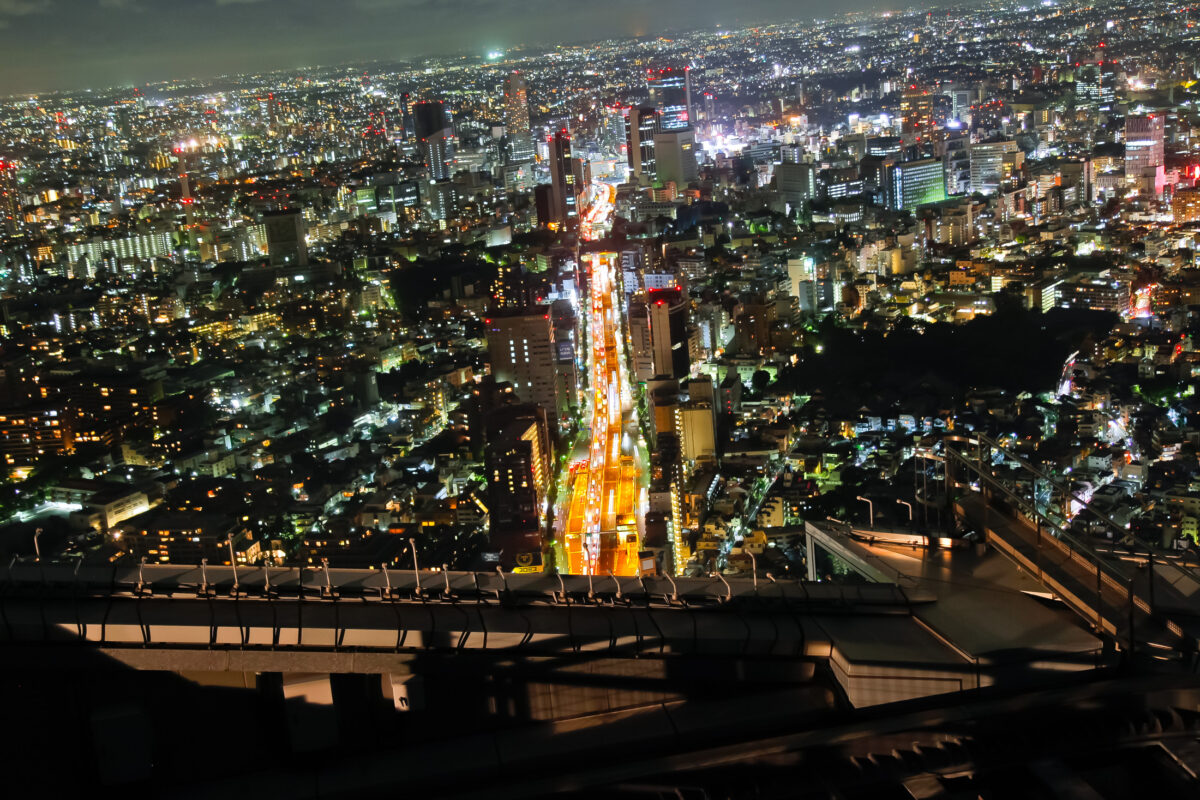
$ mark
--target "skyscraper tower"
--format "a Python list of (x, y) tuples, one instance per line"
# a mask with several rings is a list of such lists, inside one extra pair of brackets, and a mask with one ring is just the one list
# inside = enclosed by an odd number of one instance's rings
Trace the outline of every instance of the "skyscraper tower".
[(1125, 174), (1128, 183), (1142, 194), (1162, 194), (1165, 181), (1164, 168), (1164, 115), (1160, 114), (1128, 115), (1125, 120)]
[(554, 328), (546, 306), (531, 313), (516, 313), (495, 316), (487, 320), (486, 336), (492, 376), (498, 381), (511, 383), (516, 394), (522, 401), (536, 404), (545, 409), (552, 426), (568, 414), (569, 400), (566, 388), (558, 379)]
[(931, 94), (925, 87), (918, 84), (910, 84), (903, 92), (901, 98), (901, 135), (919, 136), (928, 132), (933, 126), (933, 99)]
[(571, 136), (565, 128), (556, 132), (550, 143), (551, 203), (551, 221), (566, 229), (574, 229), (578, 223), (578, 187), (571, 152)]
[(21, 231), (20, 205), (17, 178), (17, 163), (10, 161), (0, 160), (0, 232), (13, 236)]
[(453, 134), (443, 103), (439, 101), (427, 101), (416, 104), (413, 108), (415, 134), (419, 144), (423, 162), (429, 171), (430, 179), (436, 181), (449, 180), (451, 176), (449, 162), (449, 141)]
[(400, 140), (406, 142), (413, 134), (413, 122), (410, 104), (410, 94), (407, 92), (402, 92), (399, 96), (399, 112), (398, 131)]
[(652, 180), (656, 173), (655, 136), (659, 129), (659, 114), (652, 106), (640, 106), (629, 109), (626, 126), (628, 164), (636, 179), (646, 175), (648, 180)]
[(511, 162), (516, 163), (531, 161), (534, 157), (534, 147), (532, 139), (528, 100), (528, 84), (518, 72), (513, 72), (504, 79), (504, 119), (508, 140), (508, 153)]
[(691, 124), (691, 98), (690, 69), (685, 68), (670, 68), (647, 71), (647, 83), (651, 104), (659, 110), (660, 119), (659, 124), (660, 130), (669, 131), (688, 128)]

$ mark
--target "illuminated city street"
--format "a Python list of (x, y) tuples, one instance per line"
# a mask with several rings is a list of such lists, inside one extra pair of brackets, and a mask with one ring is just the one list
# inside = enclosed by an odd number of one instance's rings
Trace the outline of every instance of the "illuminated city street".
[[(573, 471), (565, 502), (563, 539), (566, 556), (566, 572), (572, 574), (629, 575), (638, 573), (639, 536), (637, 523), (641, 493), (638, 479), (643, 473), (636, 461), (635, 426), (627, 369), (622, 359), (621, 322), (615, 298), (617, 291), (614, 253), (587, 253), (583, 261), (589, 276), (588, 308), (590, 403), (589, 439), (586, 462)], [(602, 183), (591, 186), (580, 233), (584, 240), (593, 240), (612, 214), (612, 190)]]

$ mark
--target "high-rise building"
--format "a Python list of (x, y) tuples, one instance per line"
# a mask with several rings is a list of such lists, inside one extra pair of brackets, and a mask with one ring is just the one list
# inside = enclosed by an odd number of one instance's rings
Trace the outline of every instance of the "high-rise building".
[(411, 100), (410, 93), (406, 92), (402, 92), (399, 96), (398, 101), (399, 108), (397, 124), (397, 132), (399, 140), (407, 142), (414, 132), (413, 125), (414, 125), (411, 110)]
[(944, 131), (935, 151), (942, 157), (946, 179), (946, 196), (964, 195), (970, 192), (970, 139), (965, 131)]
[(627, 144), (627, 135), (626, 131), (627, 119), (630, 108), (619, 106), (605, 106), (603, 114), (601, 132), (603, 145), (614, 153), (620, 155)]
[(1180, 223), (1200, 221), (1200, 189), (1176, 191), (1172, 199), (1172, 212), (1175, 223)]
[(571, 137), (565, 128), (555, 133), (550, 143), (550, 152), (549, 163), (551, 180), (550, 187), (550, 222), (564, 229), (574, 229), (578, 223), (578, 197), (579, 187), (571, 152)]
[(920, 136), (929, 132), (933, 126), (933, 97), (927, 88), (918, 84), (911, 84), (902, 92), (901, 101), (901, 134), (907, 136)]
[(1143, 194), (1162, 194), (1165, 183), (1164, 164), (1164, 115), (1160, 114), (1128, 115), (1125, 120), (1125, 174), (1127, 182)]
[(519, 163), (533, 160), (535, 152), (532, 136), (528, 100), (528, 84), (520, 73), (514, 71), (504, 79), (504, 119), (508, 144), (508, 154), (511, 162)]
[(655, 376), (665, 376), (678, 380), (688, 375), (690, 371), (690, 358), (688, 346), (688, 300), (679, 289), (657, 289), (648, 291), (648, 305), (650, 336)]
[(632, 296), (629, 302), (627, 317), (629, 333), (629, 346), (633, 368), (634, 381), (645, 383), (653, 379), (655, 375), (653, 355), (653, 347), (650, 335), (649, 313), (645, 296), (639, 293)]
[(9, 235), (16, 235), (21, 230), (21, 220), (19, 190), (17, 175), (18, 166), (15, 162), (0, 160), (0, 231)]
[(970, 145), (970, 191), (986, 194), (995, 194), (1002, 184), (1019, 171), (1024, 162), (1024, 155), (1014, 140), (983, 142)]
[(646, 180), (653, 180), (656, 171), (655, 146), (655, 135), (658, 130), (659, 116), (655, 108), (646, 105), (630, 108), (626, 120), (626, 137), (628, 164), (636, 180), (646, 176)]
[(811, 201), (816, 196), (816, 176), (813, 164), (787, 160), (776, 166), (775, 175), (777, 188), (786, 203), (794, 210)]
[(300, 212), (293, 208), (279, 211), (265, 213), (263, 221), (270, 264), (274, 266), (308, 266), (308, 259), (305, 224)]
[(946, 198), (945, 168), (942, 159), (924, 159), (894, 164), (888, 170), (887, 195), (888, 207), (897, 210), (912, 210), (921, 205), (940, 202)]
[(540, 553), (542, 541), (542, 527), (548, 513), (548, 499), (553, 473), (553, 461), (549, 428), (545, 408), (532, 404), (501, 407), (489, 415), (486, 426), (485, 464), (488, 487), (491, 547), (501, 553), (501, 562), (508, 566), (514, 564), (522, 553)]
[(443, 104), (439, 101), (428, 101), (415, 104), (413, 109), (415, 133), (421, 152), (423, 162), (427, 169), (431, 180), (437, 181), (450, 180), (450, 158), (449, 147), (453, 132)]
[(557, 354), (553, 326), (547, 309), (543, 307), (536, 312), (494, 316), (488, 319), (486, 334), (492, 374), (496, 381), (511, 383), (516, 393), (523, 401), (540, 405), (545, 409), (552, 425), (566, 417), (569, 399), (562, 390), (556, 368)]
[(970, 89), (952, 88), (946, 91), (951, 103), (951, 118), (965, 124), (969, 124), (971, 115), (971, 109), (974, 92)]
[(713, 402), (712, 398), (698, 398), (678, 407), (676, 411), (676, 422), (675, 426), (680, 442), (684, 462), (713, 461), (716, 456), (716, 428)]
[(647, 71), (647, 85), (649, 92), (650, 104), (656, 107), (660, 114), (659, 130), (670, 131), (688, 128), (691, 124), (691, 98), (690, 69), (685, 68), (670, 68)]
[(1075, 74), (1075, 90), (1077, 98), (1084, 101), (1097, 103), (1101, 108), (1111, 106), (1116, 100), (1115, 88), (1117, 83), (1115, 62), (1100, 60), (1097, 64), (1085, 66)]
[(269, 93), (264, 97), (257, 97), (260, 119), (268, 131), (274, 131), (277, 123), (277, 104), (273, 93)]
[(698, 171), (695, 150), (695, 137), (691, 128), (662, 131), (654, 135), (654, 144), (656, 180), (664, 184), (673, 181), (680, 190), (698, 177)]
[(422, 204), (430, 219), (437, 221), (454, 219), (457, 215), (458, 205), (458, 196), (456, 184), (449, 180), (439, 180), (420, 183), (420, 191)]

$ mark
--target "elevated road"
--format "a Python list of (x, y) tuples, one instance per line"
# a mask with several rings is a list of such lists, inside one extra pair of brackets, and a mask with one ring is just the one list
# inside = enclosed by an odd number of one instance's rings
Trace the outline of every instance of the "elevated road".
[[(638, 520), (641, 498), (639, 480), (643, 472), (636, 463), (637, 451), (630, 436), (626, 433), (633, 409), (627, 366), (623, 363), (621, 341), (622, 323), (616, 297), (618, 293), (614, 253), (590, 253), (583, 256), (588, 278), (587, 320), (590, 391), (588, 462), (573, 473), (571, 487), (567, 493), (562, 534), (567, 573), (577, 575), (638, 575), (640, 570)], [(581, 221), (581, 237), (592, 240), (611, 215), (613, 188), (598, 183), (588, 192), (591, 199)]]

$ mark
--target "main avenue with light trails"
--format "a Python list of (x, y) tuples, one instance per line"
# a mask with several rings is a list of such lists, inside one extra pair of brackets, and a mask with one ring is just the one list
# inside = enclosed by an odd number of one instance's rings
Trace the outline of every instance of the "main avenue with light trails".
[[(637, 575), (640, 538), (638, 527), (644, 491), (641, 478), (646, 472), (638, 462), (640, 449), (635, 445), (638, 434), (630, 386), (628, 365), (624, 362), (623, 331), (619, 304), (614, 300), (618, 290), (614, 253), (592, 251), (582, 258), (588, 274), (587, 317), (590, 392), (590, 415), (586, 461), (572, 469), (569, 490), (564, 498), (563, 533), (566, 573), (594, 575)], [(596, 240), (612, 215), (614, 189), (604, 184), (594, 184), (589, 191), (581, 226), (581, 238), (587, 241)]]

